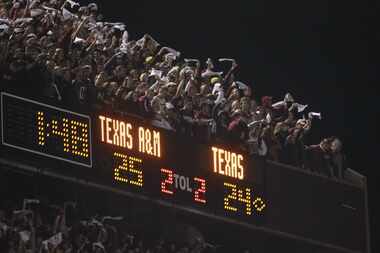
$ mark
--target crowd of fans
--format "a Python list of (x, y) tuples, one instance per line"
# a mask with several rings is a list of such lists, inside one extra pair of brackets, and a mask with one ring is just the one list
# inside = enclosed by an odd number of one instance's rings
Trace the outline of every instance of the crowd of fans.
[(250, 85), (237, 80), (235, 75), (238, 65), (234, 59), (222, 58), (217, 60), (220, 65), (232, 64), (227, 71), (217, 71), (211, 58), (204, 63), (199, 60), (182, 58), (180, 52), (172, 48), (161, 45), (148, 34), (137, 40), (133, 40), (127, 30), (125, 24), (105, 22), (95, 2), (83, 7), (71, 0), (15, 0), (0, 2), (0, 55), (1, 77), (5, 80), (13, 80), (23, 76), (25, 72), (41, 73), (40, 78), (44, 84), (43, 92), (45, 96), (58, 102), (85, 108), (94, 107), (138, 114), (150, 119), (153, 125), (188, 135), (205, 139), (222, 139), (231, 143), (236, 143), (250, 153), (268, 157), (268, 159), (310, 169), (318, 173), (341, 178), (343, 167), (342, 142), (336, 137), (325, 138), (317, 145), (305, 145), (304, 138), (311, 130), (313, 121), (321, 118), (321, 114), (310, 111), (310, 106), (298, 103), (290, 93), (285, 94), (284, 99), (278, 102), (273, 101), (271, 96), (263, 96), (258, 102)]
[[(194, 235), (193, 238), (188, 238), (179, 243), (174, 239), (167, 239), (161, 235), (153, 236), (147, 231), (135, 231), (123, 217), (102, 216), (96, 215), (87, 218), (81, 217), (67, 222), (67, 212), (78, 208), (75, 202), (64, 202), (61, 206), (50, 204), (46, 201), (41, 201), (37, 199), (24, 199), (23, 206), (19, 205), (18, 210), (12, 208), (0, 209), (0, 252), (5, 253), (111, 253), (191, 253), (226, 252), (218, 245), (213, 245)], [(244, 253), (250, 253), (250, 250), (243, 250)]]

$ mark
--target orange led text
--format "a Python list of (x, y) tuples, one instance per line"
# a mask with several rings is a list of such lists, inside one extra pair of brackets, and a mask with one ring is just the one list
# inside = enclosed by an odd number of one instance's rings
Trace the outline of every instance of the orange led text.
[(213, 171), (216, 173), (227, 176), (235, 178), (242, 180), (244, 179), (244, 168), (243, 163), (244, 159), (243, 155), (232, 152), (222, 149), (215, 147), (211, 147), (212, 154), (213, 160)]

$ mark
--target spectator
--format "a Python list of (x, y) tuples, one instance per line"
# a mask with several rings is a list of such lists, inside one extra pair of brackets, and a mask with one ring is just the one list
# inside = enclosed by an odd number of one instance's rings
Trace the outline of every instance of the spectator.
[(330, 156), (330, 164), (329, 164), (332, 176), (341, 179), (343, 178), (343, 174), (344, 166), (345, 159), (342, 153), (342, 143), (338, 138), (334, 137), (333, 138), (330, 145), (331, 158)]

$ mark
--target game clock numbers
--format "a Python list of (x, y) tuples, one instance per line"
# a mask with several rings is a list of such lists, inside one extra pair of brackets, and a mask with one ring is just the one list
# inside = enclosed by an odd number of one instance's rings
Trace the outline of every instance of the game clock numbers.
[(91, 132), (91, 121), (89, 116), (77, 113), (16, 96), (6, 93), (1, 93), (2, 109), (2, 144), (8, 146), (56, 159), (88, 167), (92, 167)]
[[(200, 169), (196, 170), (180, 168), (176, 165), (177, 154), (167, 155), (167, 145), (175, 145), (163, 131), (143, 124), (134, 118), (125, 117), (120, 120), (102, 113), (91, 117), (6, 93), (1, 93), (2, 109), (2, 144), (9, 147), (87, 167), (83, 169), (95, 177), (99, 174), (99, 180), (108, 177), (110, 186), (120, 187), (125, 190), (158, 197), (163, 200), (215, 213), (224, 213), (224, 215), (249, 218), (260, 217), (267, 207), (266, 201), (258, 189), (258, 185), (248, 182), (247, 172), (249, 168), (248, 157), (241, 153), (211, 145), (199, 150), (194, 147), (194, 153), (199, 152), (207, 153)], [(98, 156), (111, 162), (112, 166), (103, 166), (93, 163), (93, 158)], [(191, 153), (184, 164), (192, 164), (196, 158)], [(97, 150), (92, 147), (92, 139), (96, 139)], [(180, 147), (174, 147), (175, 152), (181, 152)]]

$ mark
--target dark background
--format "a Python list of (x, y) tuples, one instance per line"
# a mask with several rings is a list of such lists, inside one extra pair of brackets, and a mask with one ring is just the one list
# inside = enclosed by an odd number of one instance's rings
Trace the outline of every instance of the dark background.
[(124, 1), (108, 0), (97, 3), (106, 20), (125, 22), (132, 39), (136, 39), (148, 32), (163, 45), (172, 47), (182, 52), (182, 56), (203, 59), (225, 57), (234, 57), (240, 65), (238, 79), (251, 85), (258, 100), (263, 95), (274, 95), (274, 101), (280, 100), (287, 91), (291, 92), (297, 101), (311, 105), (312, 111), (321, 112), (324, 120), (315, 124), (310, 142), (318, 143), (321, 137), (336, 135), (342, 138), (350, 167), (367, 176), (369, 185), (370, 217), (373, 252), (378, 252), (380, 247), (374, 243), (380, 232), (380, 217), (377, 203), (377, 179), (379, 179), (377, 152), (377, 120), (379, 113), (377, 102), (378, 89), (377, 58), (374, 53), (380, 38), (379, 30), (376, 26), (376, 2), (371, 6), (365, 1), (302, 1), (298, 0), (284, 1), (263, 0), (257, 1), (182, 1)]

